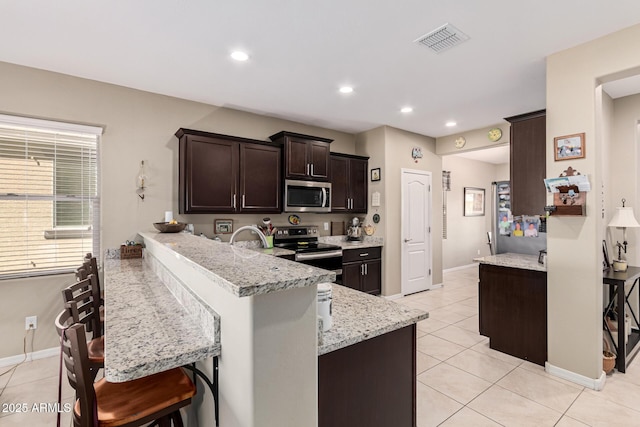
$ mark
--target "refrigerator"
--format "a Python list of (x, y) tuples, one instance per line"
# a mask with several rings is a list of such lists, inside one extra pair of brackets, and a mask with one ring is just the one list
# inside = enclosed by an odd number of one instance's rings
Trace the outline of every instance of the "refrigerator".
[(546, 250), (546, 217), (537, 215), (527, 215), (513, 216), (511, 209), (511, 190), (509, 181), (497, 181), (492, 183), (492, 210), (491, 214), (492, 226), (489, 236), (489, 241), (492, 255), (510, 252), (522, 254), (538, 255), (540, 250)]

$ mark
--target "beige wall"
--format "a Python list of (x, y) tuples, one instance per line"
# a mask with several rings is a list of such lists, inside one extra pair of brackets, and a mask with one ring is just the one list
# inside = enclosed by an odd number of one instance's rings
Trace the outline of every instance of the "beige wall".
[[(442, 160), (435, 152), (435, 139), (390, 127), (385, 127), (385, 137), (386, 179), (385, 183), (386, 193), (385, 203), (387, 220), (386, 227), (385, 251), (388, 258), (386, 265), (384, 295), (393, 295), (401, 293), (401, 267), (400, 263), (401, 241), (401, 169), (404, 168), (431, 172), (432, 176), (432, 271), (433, 275), (432, 280), (433, 285), (442, 284), (442, 216), (440, 212), (442, 204)], [(415, 162), (411, 156), (413, 147), (422, 147), (423, 158)]]
[[(451, 171), (451, 191), (446, 192), (447, 202), (447, 219), (448, 229), (447, 238), (443, 240), (442, 248), (443, 254), (443, 269), (448, 269), (460, 266), (472, 264), (475, 257), (490, 255), (486, 233), (491, 230), (492, 213), (491, 204), (491, 186), (498, 174), (498, 165), (450, 155), (442, 157), (442, 164), (443, 170)], [(485, 189), (485, 216), (466, 217), (463, 215), (464, 197), (464, 187), (475, 187)]]
[[(268, 117), (164, 96), (0, 62), (0, 113), (10, 114), (104, 126), (105, 130), (101, 144), (102, 186), (102, 248), (117, 247), (123, 241), (134, 238), (138, 230), (151, 230), (153, 222), (161, 221), (165, 210), (173, 210), (180, 220), (195, 223), (197, 233), (202, 232), (211, 237), (214, 217), (234, 218), (236, 226), (258, 222), (264, 215), (236, 216), (192, 215), (178, 217), (178, 190), (177, 186), (178, 144), (174, 134), (178, 128), (183, 127), (268, 141), (269, 135), (285, 130), (335, 139), (331, 146), (332, 151), (355, 154), (355, 135)], [(35, 351), (56, 346), (56, 335), (53, 328), (54, 315), (61, 309), (60, 290), (72, 277), (54, 276), (47, 278), (0, 281), (0, 335), (4, 339), (0, 351), (0, 358), (21, 354), (25, 315), (37, 315), (39, 323), (34, 343)], [(139, 199), (134, 190), (141, 159), (145, 161), (148, 186), (144, 202)], [(349, 216), (308, 214), (301, 216), (305, 224), (320, 224), (326, 221), (345, 219)], [(287, 215), (271, 216), (275, 223), (284, 223)]]
[[(600, 379), (602, 371), (602, 320), (601, 316), (602, 296), (601, 242), (607, 222), (611, 217), (611, 194), (604, 193), (608, 165), (603, 164), (607, 131), (606, 103), (596, 90), (600, 80), (620, 77), (640, 67), (640, 57), (636, 54), (640, 48), (640, 24), (627, 29), (547, 57), (547, 146), (552, 147), (554, 137), (581, 132), (586, 133), (586, 157), (580, 160), (555, 162), (552, 150), (547, 150), (547, 176), (557, 176), (569, 166), (589, 176), (593, 191), (588, 194), (586, 217), (565, 217), (551, 216), (548, 225), (548, 358), (550, 365), (593, 379)], [(621, 191), (635, 194), (635, 184), (627, 181)], [(635, 182), (636, 176), (635, 166), (630, 174)], [(610, 163), (611, 167), (617, 163), (612, 156)], [(605, 208), (604, 219), (601, 208)]]

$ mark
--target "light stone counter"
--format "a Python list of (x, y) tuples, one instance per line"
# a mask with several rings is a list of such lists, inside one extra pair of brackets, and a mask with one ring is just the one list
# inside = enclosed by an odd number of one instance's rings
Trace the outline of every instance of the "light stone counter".
[[(158, 271), (158, 265), (153, 262), (153, 257), (147, 254), (147, 259), (104, 259), (105, 323), (105, 379), (110, 382), (124, 382), (220, 355), (221, 350), (220, 339), (220, 318), (213, 310), (184, 288), (167, 271)], [(161, 272), (162, 279), (155, 272)]]
[(319, 242), (338, 245), (344, 250), (365, 248), (372, 247), (383, 247), (383, 237), (365, 236), (362, 241), (349, 241), (346, 236), (342, 236), (324, 236), (318, 238)]
[(428, 318), (428, 313), (417, 309), (412, 309), (391, 301), (342, 286), (332, 284), (332, 327), (322, 335), (322, 344), (318, 346), (318, 355), (325, 354), (404, 327)]
[(546, 267), (538, 263), (538, 255), (532, 255), (509, 253), (507, 253), (489, 256), (474, 258), (474, 261), (479, 262), (482, 264), (488, 264), (497, 266), (531, 270), (546, 272)]
[(288, 289), (312, 286), (324, 282), (335, 282), (335, 273), (298, 263), (294, 263), (252, 250), (190, 235), (185, 233), (174, 233), (140, 232), (145, 241), (146, 246), (157, 244), (165, 246), (175, 253), (184, 263), (205, 276), (222, 288), (236, 296), (241, 297), (264, 294)]

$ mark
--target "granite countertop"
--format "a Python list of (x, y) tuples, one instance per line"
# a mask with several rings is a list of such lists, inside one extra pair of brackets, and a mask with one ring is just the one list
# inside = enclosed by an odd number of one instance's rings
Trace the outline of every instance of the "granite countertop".
[(172, 251), (188, 265), (206, 275), (209, 279), (236, 296), (242, 297), (279, 291), (294, 288), (310, 286), (324, 282), (334, 282), (336, 277), (335, 273), (303, 264), (295, 263), (253, 250), (198, 237), (185, 233), (174, 233), (140, 232), (145, 241), (146, 245), (158, 243)]
[(208, 307), (201, 306), (197, 308), (201, 313), (194, 313), (194, 301), (188, 299), (189, 295), (183, 295), (180, 302), (144, 259), (104, 259), (105, 320), (105, 379), (110, 382), (124, 382), (219, 355), (221, 351), (220, 338), (220, 317)]
[(522, 269), (546, 272), (547, 271), (545, 266), (538, 263), (538, 255), (532, 255), (508, 253), (489, 256), (474, 258), (474, 261), (480, 262), (482, 264), (486, 264), (498, 266)]
[(428, 317), (428, 313), (421, 310), (409, 308), (389, 300), (371, 295), (336, 284), (332, 284), (332, 327), (322, 334), (322, 343), (318, 345), (318, 355), (322, 355), (401, 328), (415, 323)]
[(365, 236), (362, 241), (349, 241), (346, 236), (327, 236), (319, 237), (318, 241), (323, 243), (334, 244), (340, 246), (343, 250), (364, 248), (371, 247), (383, 247), (383, 237)]

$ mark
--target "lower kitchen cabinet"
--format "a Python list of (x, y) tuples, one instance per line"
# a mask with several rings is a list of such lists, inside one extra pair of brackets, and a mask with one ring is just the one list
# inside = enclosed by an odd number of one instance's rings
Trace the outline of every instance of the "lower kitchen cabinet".
[(381, 294), (381, 247), (368, 247), (370, 248), (348, 249), (343, 250), (342, 281), (343, 285), (360, 291), (375, 295)]
[(547, 359), (547, 276), (546, 272), (484, 264), (479, 265), (479, 333), (490, 338), (490, 348), (494, 349), (531, 362), (544, 366)]
[(412, 427), (416, 425), (416, 326), (414, 324), (398, 330), (363, 341), (353, 345), (318, 356), (318, 427)]

